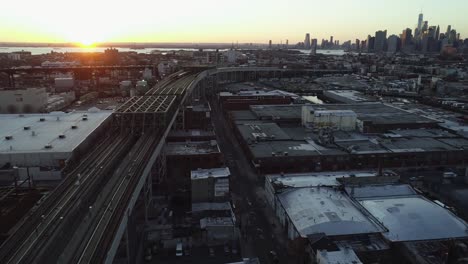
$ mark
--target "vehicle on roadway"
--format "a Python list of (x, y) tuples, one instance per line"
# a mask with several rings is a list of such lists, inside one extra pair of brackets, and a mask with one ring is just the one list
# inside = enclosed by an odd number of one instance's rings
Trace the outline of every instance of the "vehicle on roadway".
[(183, 256), (183, 248), (182, 243), (177, 243), (176, 248), (176, 256), (179, 257)]
[(443, 174), (443, 178), (446, 179), (456, 178), (457, 176), (457, 174), (453, 172), (444, 172)]

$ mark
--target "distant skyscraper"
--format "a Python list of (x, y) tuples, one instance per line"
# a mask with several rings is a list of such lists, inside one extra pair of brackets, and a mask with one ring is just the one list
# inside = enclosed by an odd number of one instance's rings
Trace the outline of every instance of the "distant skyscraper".
[(451, 29), (451, 25), (448, 25), (447, 30), (445, 34), (446, 38), (447, 37), (450, 35)]
[(452, 29), (450, 32), (449, 36), (448, 34), (449, 42), (451, 44), (453, 44), (457, 39), (457, 33), (455, 29)]
[(307, 32), (305, 36), (304, 47), (306, 49), (310, 49), (311, 47), (310, 38), (310, 34), (308, 33)]
[(361, 42), (359, 39), (358, 39), (355, 40), (356, 50), (359, 51), (361, 50), (361, 44), (360, 46)]
[(382, 52), (385, 50), (385, 46), (387, 39), (387, 30), (383, 31), (377, 31), (375, 34), (375, 41), (374, 48), (375, 52)]
[(438, 25), (436, 30), (436, 34), (435, 39), (438, 40), (439, 40), (440, 34), (440, 26)]
[(428, 28), (427, 36), (428, 34), (428, 36), (434, 38), (432, 39), (436, 39), (436, 32), (437, 30), (435, 26), (432, 26)]
[(424, 24), (423, 24), (421, 33), (423, 34), (424, 33), (428, 30), (428, 21), (424, 21)]
[(423, 15), (424, 14), (420, 13), (418, 19), (418, 28), (419, 32), (421, 32), (423, 24)]
[(269, 49), (272, 49), (272, 40), (269, 40)]
[(333, 40), (334, 37), (332, 36), (330, 36), (330, 45), (333, 45), (334, 41)]
[(401, 43), (402, 47), (406, 47), (412, 44), (413, 38), (412, 34), (412, 30), (410, 28), (406, 28), (408, 29), (403, 30), (401, 37)]
[(285, 48), (288, 49), (289, 47), (289, 43), (288, 38), (286, 41)]
[(368, 35), (367, 42), (367, 50), (368, 52), (372, 52), (374, 51), (375, 41), (375, 37), (370, 37), (372, 36)]
[(317, 48), (318, 44), (318, 40), (316, 39), (312, 39), (311, 42), (311, 54), (314, 54), (315, 56)]
[(396, 53), (399, 49), (399, 45), (400, 39), (395, 35), (390, 35), (387, 42), (387, 51), (390, 53)]
[(419, 39), (422, 33), (423, 21), (423, 15), (424, 14), (420, 13), (418, 18), (418, 22), (417, 27), (415, 30), (414, 38)]

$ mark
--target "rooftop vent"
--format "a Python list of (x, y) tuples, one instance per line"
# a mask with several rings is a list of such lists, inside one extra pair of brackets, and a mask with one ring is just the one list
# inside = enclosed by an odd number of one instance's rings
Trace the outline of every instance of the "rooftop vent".
[(24, 130), (30, 130), (31, 127), (30, 126), (26, 126), (25, 125)]
[(58, 137), (61, 139), (64, 139), (66, 136), (64, 134), (60, 134)]
[(13, 136), (9, 135), (4, 137), (6, 138), (4, 139), (8, 140), (12, 140), (13, 138)]
[(40, 122), (44, 122), (45, 120), (45, 118), (40, 118), (39, 120)]
[(86, 117), (82, 117), (83, 122), (84, 121), (87, 121), (89, 119)]
[(43, 147), (46, 149), (52, 149), (52, 145), (50, 144), (48, 144)]
[(72, 124), (71, 129), (77, 129), (78, 127), (79, 126), (73, 125)]

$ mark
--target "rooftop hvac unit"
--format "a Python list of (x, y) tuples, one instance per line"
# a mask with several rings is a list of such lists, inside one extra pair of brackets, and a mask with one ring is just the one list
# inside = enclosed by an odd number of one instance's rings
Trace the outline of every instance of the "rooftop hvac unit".
[(25, 125), (24, 130), (30, 130), (31, 127), (30, 126), (26, 126)]
[(86, 117), (82, 117), (83, 122), (84, 121), (87, 121), (89, 119)]
[(4, 139), (8, 140), (12, 140), (13, 138), (13, 136), (9, 135), (4, 137), (6, 138)]
[(47, 146), (46, 144), (44, 148), (47, 149), (52, 149), (52, 145), (51, 144), (47, 144)]
[(66, 136), (64, 134), (60, 134), (58, 137), (61, 139), (64, 139)]
[(44, 122), (45, 120), (45, 118), (40, 118), (39, 120), (40, 122)]
[(77, 129), (78, 127), (79, 126), (73, 125), (72, 124), (71, 129)]

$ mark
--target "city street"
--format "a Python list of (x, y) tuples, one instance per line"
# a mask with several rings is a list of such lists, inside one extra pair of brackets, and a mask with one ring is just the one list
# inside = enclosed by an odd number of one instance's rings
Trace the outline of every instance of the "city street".
[(241, 225), (241, 251), (243, 257), (258, 257), (262, 263), (274, 263), (270, 251), (278, 253), (279, 263), (296, 263), (293, 257), (287, 255), (285, 238), (271, 209), (265, 204), (265, 200), (262, 196), (263, 184), (263, 180), (258, 180), (257, 176), (234, 135), (227, 122), (220, 107), (214, 102), (212, 102), (213, 115), (212, 117), (221, 150), (226, 160), (227, 165), (231, 171), (232, 182), (231, 191)]

